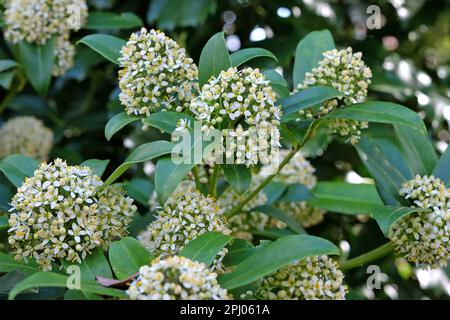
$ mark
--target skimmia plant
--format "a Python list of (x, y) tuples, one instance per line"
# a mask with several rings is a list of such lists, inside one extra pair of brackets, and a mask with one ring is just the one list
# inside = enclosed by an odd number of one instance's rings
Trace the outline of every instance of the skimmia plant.
[[(297, 44), (292, 76), (292, 87), (276, 69), (259, 68), (254, 64), (262, 59), (278, 60), (274, 54), (262, 48), (247, 48), (229, 54), (223, 33), (214, 34), (205, 45), (197, 64), (181, 45), (160, 31), (141, 28), (125, 39), (105, 34), (86, 35), (77, 46), (87, 46), (116, 66), (117, 72), (118, 100), (124, 110), (111, 118), (104, 129), (107, 141), (129, 124), (136, 123), (144, 131), (154, 127), (163, 133), (161, 140), (150, 140), (133, 148), (124, 162), (107, 177), (101, 179), (110, 161), (93, 159), (69, 166), (63, 158), (47, 161), (54, 134), (34, 117), (14, 118), (0, 128), (0, 170), (17, 190), (1, 205), (0, 228), (7, 232), (10, 253), (0, 253), (0, 272), (5, 274), (1, 279), (19, 273), (9, 283), (10, 300), (34, 288), (61, 287), (65, 299), (346, 299), (352, 289), (346, 284), (345, 275), (348, 270), (366, 265), (388, 254), (395, 254), (422, 268), (444, 267), (450, 255), (450, 150), (438, 159), (421, 118), (414, 111), (397, 104), (371, 100), (368, 95), (373, 73), (364, 61), (364, 54), (348, 48), (337, 48), (328, 30), (311, 32)], [(5, 1), (4, 33), (18, 59), (2, 61), (2, 76), (10, 72), (13, 96), (28, 82), (41, 94), (46, 95), (52, 75), (59, 76), (71, 67), (75, 48), (69, 38), (71, 33), (83, 28), (96, 29), (122, 21), (125, 28), (141, 27), (139, 19), (130, 14), (120, 17), (88, 12), (84, 1), (57, 1), (41, 0), (34, 5), (29, 1)], [(329, 240), (308, 234), (310, 228), (321, 223), (328, 214), (366, 215), (377, 221), (386, 244), (353, 258), (339, 257), (340, 249)], [(360, 185), (333, 181), (318, 181), (315, 168), (307, 158), (324, 137), (340, 140), (356, 150), (374, 182)], [(155, 163), (154, 184), (142, 179), (118, 182), (129, 168), (150, 161)], [(82, 7), (79, 21), (68, 21), (60, 6)], [(151, 208), (152, 214), (142, 215), (137, 212), (140, 206)], [(32, 10), (46, 11), (44, 16), (27, 15)], [(42, 60), (37, 65), (31, 61), (36, 55)]]

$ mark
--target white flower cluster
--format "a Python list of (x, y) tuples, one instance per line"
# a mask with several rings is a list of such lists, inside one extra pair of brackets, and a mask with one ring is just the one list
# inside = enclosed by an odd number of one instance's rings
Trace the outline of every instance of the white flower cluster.
[(270, 275), (263, 278), (256, 294), (263, 299), (276, 300), (344, 300), (348, 290), (343, 280), (344, 275), (335, 261), (326, 256), (315, 256), (299, 260), (282, 268)]
[[(166, 202), (162, 210), (157, 211), (156, 219), (138, 236), (139, 241), (150, 251), (160, 257), (164, 257), (177, 254), (186, 244), (201, 235), (209, 231), (220, 232), (227, 235), (231, 233), (226, 224), (221, 211), (213, 199), (209, 197), (206, 197), (196, 190), (192, 191), (188, 189), (181, 189), (173, 193)], [(217, 269), (222, 271), (222, 261), (228, 249), (223, 249), (215, 260), (212, 269)]]
[[(366, 98), (372, 75), (371, 70), (363, 63), (361, 52), (353, 53), (350, 47), (344, 50), (339, 50), (335, 49), (323, 52), (324, 59), (320, 61), (318, 66), (305, 74), (305, 78), (302, 84), (298, 85), (298, 89), (305, 89), (314, 86), (330, 86), (338, 90), (344, 94), (344, 97), (330, 100), (325, 103), (316, 111), (311, 109), (307, 110), (302, 110), (300, 113), (303, 117), (308, 118), (319, 117), (332, 111), (342, 104), (346, 105), (364, 102)], [(330, 122), (330, 128), (332, 132), (348, 138), (351, 143), (355, 145), (358, 141), (361, 133), (361, 129), (367, 128), (368, 123), (342, 119)]]
[(226, 290), (220, 287), (217, 281), (217, 274), (208, 270), (204, 264), (179, 256), (173, 256), (163, 259), (158, 259), (152, 262), (150, 266), (144, 266), (140, 268), (138, 277), (131, 283), (129, 288), (126, 292), (130, 299), (135, 300), (227, 300), (230, 298)]
[(0, 159), (11, 154), (21, 154), (40, 160), (46, 160), (53, 145), (53, 134), (51, 130), (44, 126), (43, 121), (31, 116), (22, 116), (9, 119), (0, 129)]
[(276, 95), (268, 81), (258, 69), (246, 68), (238, 72), (237, 67), (232, 67), (227, 70), (220, 73), (217, 77), (213, 77), (202, 87), (198, 97), (192, 100), (190, 105), (190, 109), (195, 116), (197, 120), (204, 122), (206, 127), (217, 128), (221, 123), (236, 122), (242, 118), (248, 126), (263, 125), (268, 122), (278, 127), (281, 114), (281, 108), (275, 105)]
[(21, 41), (25, 41), (39, 45), (44, 45), (51, 37), (56, 37), (56, 40), (54, 52), (56, 57), (52, 72), (55, 77), (64, 74), (67, 70), (73, 66), (73, 60), (75, 49), (69, 40), (71, 30), (78, 31), (86, 22), (88, 14), (88, 8), (85, 0), (5, 0), (4, 24), (5, 23), (4, 35), (7, 40), (15, 44)]
[(421, 266), (434, 267), (445, 267), (450, 256), (450, 192), (446, 187), (443, 181), (433, 176), (416, 176), (415, 178), (404, 183), (401, 188), (399, 193), (414, 206), (419, 208), (428, 209), (428, 211), (404, 216), (392, 225), (389, 236), (394, 246), (396, 252), (405, 256), (409, 261)]
[(14, 251), (16, 260), (32, 258), (45, 270), (51, 270), (51, 263), (58, 259), (79, 263), (96, 247), (106, 247), (117, 238), (126, 235), (126, 229), (131, 222), (133, 216), (137, 209), (133, 204), (133, 199), (124, 196), (124, 192), (117, 185), (109, 186), (100, 192), (99, 189), (103, 183), (98, 176), (94, 175), (90, 168), (78, 166), (68, 166), (66, 162), (57, 158), (52, 164), (42, 163), (32, 177), (26, 179), (13, 198), (9, 222), (10, 227), (8, 241)]
[(162, 32), (153, 29), (149, 31), (143, 28), (137, 33), (133, 33), (127, 43), (121, 50), (121, 57), (119, 61), (122, 68), (119, 72), (119, 81), (120, 93), (119, 98), (127, 113), (137, 115), (147, 115), (158, 110), (169, 110), (173, 109), (179, 112), (188, 106), (194, 92), (198, 90), (198, 68), (190, 57), (186, 54), (185, 49), (180, 47), (178, 43), (168, 37)]

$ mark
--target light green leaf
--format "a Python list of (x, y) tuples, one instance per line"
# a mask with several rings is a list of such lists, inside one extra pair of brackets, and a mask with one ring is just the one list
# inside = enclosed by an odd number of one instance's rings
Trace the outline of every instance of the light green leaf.
[(102, 189), (108, 186), (118, 179), (118, 178), (134, 164), (143, 162), (148, 161), (165, 154), (171, 153), (174, 146), (170, 143), (166, 141), (160, 140), (152, 142), (143, 144), (134, 149), (127, 158), (111, 175), (105, 182), (102, 186)]
[(118, 279), (126, 279), (139, 271), (139, 268), (144, 265), (148, 265), (153, 259), (152, 254), (136, 239), (129, 237), (125, 237), (119, 241), (113, 242), (109, 249), (109, 260), (114, 273)]
[(23, 155), (11, 155), (6, 157), (0, 161), (0, 171), (4, 173), (11, 183), (15, 185), (16, 187), (20, 187), (24, 181), (26, 177), (33, 176), (34, 172), (39, 166), (39, 162), (38, 161)]
[(329, 241), (321, 238), (301, 234), (303, 235), (293, 235), (282, 237), (261, 249), (239, 264), (230, 272), (219, 276), (219, 282), (222, 287), (229, 290), (234, 289), (249, 284), (262, 278), (276, 271), (286, 265), (293, 262), (310, 256), (327, 255), (339, 255), (339, 249)]
[[(67, 284), (69, 277), (65, 275), (51, 272), (38, 272), (23, 280), (16, 285), (11, 291), (8, 298), (12, 300), (19, 294), (29, 289), (39, 287), (39, 288), (48, 287), (58, 287), (67, 288)], [(102, 287), (92, 281), (81, 281), (81, 288), (84, 292), (121, 298), (125, 298), (126, 296), (125, 292), (120, 290), (109, 288)]]
[(119, 131), (127, 125), (131, 123), (141, 119), (141, 117), (132, 115), (128, 115), (125, 111), (121, 113), (117, 114), (111, 118), (108, 122), (105, 127), (105, 137), (109, 142), (113, 135)]
[(18, 46), (19, 50), (19, 59), (21, 66), (22, 66), (29, 81), (35, 90), (42, 96), (46, 96), (50, 86), (52, 74), (52, 70), (55, 57), (54, 53), (55, 43), (55, 38), (53, 37), (47, 41), (44, 45), (38, 45), (29, 43), (26, 41), (21, 41)]
[(278, 208), (272, 206), (264, 205), (265, 206), (261, 206), (251, 209), (253, 210), (250, 211), (263, 213), (270, 217), (274, 218), (283, 222), (292, 230), (297, 233), (303, 234), (307, 233), (306, 232), (299, 222)]
[(299, 42), (296, 49), (294, 66), (293, 71), (293, 80), (295, 89), (300, 83), (303, 82), (306, 72), (311, 72), (313, 68), (317, 66), (319, 61), (320, 61), (324, 58), (322, 54), (324, 51), (331, 50), (335, 48), (334, 40), (331, 34), (328, 30), (322, 30), (320, 31), (314, 31), (310, 33)]
[(101, 177), (105, 171), (110, 161), (111, 160), (109, 160), (90, 159), (81, 163), (82, 166), (86, 166), (90, 168), (93, 172), (93, 173), (99, 177)]
[(316, 207), (328, 211), (346, 214), (371, 214), (374, 205), (381, 205), (383, 204), (377, 192), (375, 185), (369, 184), (353, 184), (342, 182), (319, 182), (312, 191), (313, 197), (307, 202)]
[(213, 76), (218, 76), (222, 70), (226, 70), (231, 67), (231, 62), (227, 47), (225, 41), (223, 32), (218, 32), (209, 39), (202, 51), (200, 56), (199, 67), (199, 82), (201, 87)]
[(220, 250), (228, 244), (233, 238), (218, 232), (208, 232), (187, 243), (180, 252), (179, 255), (190, 259), (196, 261), (203, 263), (207, 266), (210, 266)]
[(148, 117), (143, 120), (143, 123), (149, 126), (157, 128), (163, 132), (168, 133), (172, 133), (176, 129), (178, 121), (184, 119), (182, 120), (187, 120), (191, 124), (193, 124), (195, 120), (193, 117), (187, 114), (177, 112), (165, 111), (161, 111), (159, 112), (153, 113)]
[(143, 26), (143, 21), (136, 14), (129, 12), (124, 12), (119, 14), (111, 12), (90, 12), (88, 18), (86, 29), (90, 30), (95, 29), (128, 29), (135, 28)]
[(153, 184), (149, 180), (140, 178), (136, 178), (126, 182), (121, 186), (126, 190), (127, 194), (133, 198), (143, 206), (148, 207), (149, 203), (148, 202), (153, 192), (154, 188)]
[(427, 211), (424, 209), (413, 207), (386, 206), (373, 206), (372, 212), (373, 211), (372, 217), (376, 220), (380, 228), (385, 236), (388, 237), (391, 226), (402, 217), (414, 213)]
[(237, 193), (241, 194), (249, 190), (252, 182), (252, 174), (251, 169), (243, 165), (231, 165), (223, 164), (222, 167), (225, 178), (231, 186)]
[(417, 113), (410, 109), (398, 104), (388, 102), (374, 101), (359, 103), (346, 106), (337, 109), (321, 118), (322, 122), (331, 119), (345, 119), (389, 124), (405, 126), (423, 133), (426, 134), (426, 128), (422, 120)]
[(108, 60), (118, 65), (119, 65), (120, 52), (122, 48), (126, 43), (126, 41), (122, 39), (110, 35), (104, 34), (92, 34), (84, 37), (80, 40), (78, 42), (86, 45), (101, 55)]
[(278, 61), (278, 60), (274, 54), (268, 50), (261, 48), (247, 48), (235, 52), (230, 55), (231, 65), (231, 66), (236, 67), (237, 67), (255, 58), (265, 57), (268, 58)]

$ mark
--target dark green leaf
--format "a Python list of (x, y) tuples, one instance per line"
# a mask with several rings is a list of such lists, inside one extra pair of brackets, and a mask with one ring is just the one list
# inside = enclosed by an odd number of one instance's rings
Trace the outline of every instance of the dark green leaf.
[(154, 187), (152, 183), (146, 179), (136, 178), (131, 180), (124, 183), (123, 187), (127, 192), (127, 194), (133, 198), (143, 206), (148, 207), (149, 203), (148, 202), (153, 191)]
[(76, 290), (70, 289), (72, 290), (67, 290), (64, 296), (64, 300), (103, 300), (100, 296), (92, 293), (84, 292), (80, 290)]
[(131, 237), (127, 237), (112, 243), (109, 250), (109, 259), (113, 270), (118, 279), (125, 279), (138, 272), (140, 267), (144, 265), (148, 265), (153, 259), (152, 254), (137, 240)]
[(19, 44), (19, 60), (29, 81), (35, 90), (42, 96), (46, 96), (51, 82), (53, 64), (55, 57), (54, 53), (55, 43), (55, 38), (53, 37), (47, 41), (44, 45), (39, 46), (39, 45), (29, 43), (26, 41), (21, 41)]
[(128, 29), (135, 28), (143, 26), (142, 20), (135, 14), (130, 12), (126, 12), (118, 14), (111, 12), (90, 12), (88, 18), (86, 29)]
[(9, 228), (8, 217), (4, 216), (1, 216), (0, 219), (0, 230)]
[(101, 55), (108, 60), (118, 65), (119, 65), (120, 52), (122, 48), (126, 43), (126, 41), (122, 39), (110, 35), (104, 34), (92, 34), (84, 37), (80, 40), (78, 42), (86, 45)]
[(409, 214), (423, 211), (427, 211), (421, 208), (413, 207), (386, 206), (374, 206), (372, 210), (373, 212), (372, 216), (377, 222), (384, 235), (388, 237), (391, 226), (402, 217)]
[(290, 184), (286, 189), (286, 191), (279, 200), (279, 202), (295, 202), (306, 201), (310, 199), (311, 197), (311, 191), (305, 186), (301, 184)]
[(233, 238), (218, 232), (208, 232), (204, 234), (191, 241), (183, 247), (179, 254), (180, 255), (195, 261), (205, 263), (206, 266), (210, 266), (220, 250), (228, 244)]
[(0, 73), (0, 86), (4, 88), (5, 90), (9, 90), (10, 88), (15, 75), (16, 75), (17, 70), (16, 69), (12, 69), (14, 70), (11, 70), (3, 72)]
[(105, 136), (108, 141), (112, 138), (113, 135), (119, 131), (124, 127), (129, 124), (133, 122), (142, 119), (138, 116), (129, 115), (125, 112), (124, 112), (117, 114), (111, 118), (108, 122), (105, 127)]
[(110, 160), (109, 160), (90, 159), (81, 163), (82, 166), (86, 166), (90, 168), (94, 173), (96, 175), (99, 177), (101, 177), (105, 171)]
[(276, 271), (280, 268), (290, 263), (311, 256), (331, 254), (339, 255), (339, 249), (327, 240), (309, 235), (289, 235), (281, 238), (269, 244), (256, 252), (237, 266), (230, 272), (219, 277), (219, 282), (223, 288), (232, 289), (249, 284), (259, 279)]
[(276, 61), (278, 61), (275, 55), (271, 52), (265, 49), (261, 48), (246, 48), (248, 49), (243, 49), (235, 52), (230, 55), (231, 65), (231, 66), (236, 67), (237, 67), (255, 58), (264, 57), (272, 59)]
[(222, 70), (226, 70), (231, 67), (231, 62), (227, 47), (225, 41), (223, 32), (218, 32), (209, 39), (202, 51), (200, 56), (199, 67), (199, 82), (201, 87), (213, 76), (218, 76)]
[(10, 69), (18, 66), (17, 62), (13, 60), (10, 60), (6, 59), (4, 60), (0, 60), (0, 72), (3, 72)]
[(237, 193), (241, 194), (249, 190), (252, 182), (252, 174), (251, 169), (243, 165), (231, 165), (223, 164), (222, 167), (225, 178), (231, 186)]
[(90, 280), (95, 280), (97, 276), (101, 276), (107, 278), (112, 278), (112, 272), (108, 261), (104, 255), (103, 250), (97, 248), (97, 249), (93, 250), (91, 254), (84, 259), (81, 264), (75, 263), (64, 262), (64, 266), (66, 270), (71, 265), (77, 266), (80, 268), (81, 276), (81, 281)]
[(267, 201), (266, 204), (269, 205), (275, 203), (285, 191), (287, 187), (284, 183), (272, 180), (272, 181), (267, 184), (262, 190), (267, 197)]
[(186, 120), (190, 123), (193, 124), (195, 120), (193, 117), (187, 114), (177, 112), (165, 111), (161, 111), (159, 112), (153, 113), (148, 117), (143, 120), (143, 123), (149, 126), (157, 128), (163, 132), (172, 133), (176, 128), (179, 120)]
[(334, 41), (331, 34), (328, 30), (322, 30), (320, 31), (315, 31), (310, 33), (299, 42), (296, 49), (293, 75), (294, 87), (296, 87), (303, 82), (306, 72), (311, 72), (313, 68), (317, 66), (319, 61), (320, 61), (324, 58), (322, 54), (325, 51), (331, 50), (335, 48)]
[(11, 183), (15, 185), (16, 187), (20, 187), (24, 181), (26, 177), (33, 176), (34, 172), (39, 166), (39, 162), (26, 156), (20, 155), (11, 155), (6, 157), (0, 161), (0, 171), (4, 173)]
[(281, 74), (276, 71), (272, 69), (268, 69), (270, 70), (263, 70), (263, 74), (270, 83), (271, 86), (278, 96), (278, 97), (282, 98), (288, 96), (289, 94), (289, 90), (288, 85), (286, 81)]
[(276, 207), (265, 205), (266, 206), (261, 206), (254, 208), (252, 208), (252, 211), (257, 212), (263, 213), (270, 217), (274, 218), (283, 222), (286, 223), (288, 227), (292, 230), (297, 233), (303, 234), (306, 233), (306, 232), (298, 221), (293, 218), (292, 217)]
[(439, 178), (448, 186), (450, 183), (450, 148), (447, 148), (445, 152), (444, 152), (439, 160), (436, 164), (435, 168), (433, 170), (433, 174), (434, 176)]
[(19, 262), (14, 259), (13, 255), (0, 252), (0, 273), (4, 273), (13, 271), (17, 271), (16, 270), (28, 275), (41, 271), (41, 270), (34, 261), (30, 261), (29, 263)]

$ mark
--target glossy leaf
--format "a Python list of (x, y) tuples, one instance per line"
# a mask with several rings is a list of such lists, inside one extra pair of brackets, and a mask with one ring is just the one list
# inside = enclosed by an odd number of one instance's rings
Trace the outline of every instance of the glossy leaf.
[(137, 240), (131, 237), (127, 237), (112, 243), (109, 250), (109, 259), (113, 270), (118, 279), (125, 279), (139, 271), (139, 268), (144, 265), (148, 265), (153, 259), (152, 254)]
[(287, 187), (285, 192), (279, 200), (279, 202), (295, 202), (306, 201), (310, 199), (311, 197), (311, 191), (305, 186), (301, 184), (292, 184), (288, 186)]
[(3, 59), (5, 60), (0, 60), (0, 72), (3, 72), (10, 69), (18, 66), (18, 63), (16, 61), (7, 59)]
[(289, 90), (288, 85), (286, 81), (281, 74), (277, 72), (278, 71), (271, 69), (267, 69), (269, 70), (263, 70), (262, 72), (266, 79), (270, 81), (270, 84), (272, 88), (276, 93), (279, 98), (281, 98), (285, 97), (289, 95)]
[(82, 166), (86, 166), (90, 168), (91, 168), (92, 172), (99, 177), (101, 177), (105, 171), (110, 161), (111, 160), (109, 160), (90, 159), (81, 163)]
[(179, 254), (180, 255), (195, 261), (205, 263), (206, 266), (210, 266), (220, 250), (228, 244), (233, 238), (218, 232), (208, 232), (204, 234), (199, 236), (195, 239), (191, 241), (183, 247)]
[(136, 14), (129, 12), (125, 12), (118, 14), (111, 12), (90, 12), (88, 18), (86, 29), (128, 29), (135, 28), (143, 26), (143, 21)]
[(257, 212), (263, 213), (270, 217), (274, 218), (283, 222), (292, 230), (297, 233), (303, 234), (306, 233), (306, 232), (299, 222), (284, 212), (276, 207), (270, 206), (264, 205), (266, 206), (260, 206), (252, 209), (252, 211)]
[(285, 191), (287, 187), (284, 183), (272, 180), (272, 181), (267, 184), (262, 190), (267, 197), (267, 201), (266, 204), (269, 205), (275, 203), (281, 196)]
[(252, 174), (251, 169), (243, 165), (231, 165), (224, 164), (222, 167), (225, 178), (229, 183), (234, 190), (239, 194), (241, 194), (249, 190), (252, 182)]
[(86, 45), (95, 51), (108, 60), (118, 65), (119, 65), (120, 49), (126, 44), (125, 40), (106, 34), (92, 34), (84, 37), (80, 40), (78, 42)]
[(125, 112), (124, 112), (117, 114), (111, 118), (108, 122), (105, 127), (105, 136), (108, 141), (112, 138), (112, 136), (123, 128), (127, 125), (133, 122), (137, 121), (141, 119), (141, 117), (137, 116), (129, 115)]
[(93, 250), (91, 254), (90, 254), (84, 259), (83, 259), (81, 264), (76, 263), (64, 262), (63, 264), (66, 270), (70, 266), (76, 266), (80, 268), (81, 278), (82, 281), (87, 280), (95, 280), (96, 276), (100, 276), (108, 278), (112, 278), (112, 272), (109, 264), (101, 249), (98, 248)]
[(433, 175), (436, 177), (440, 178), (448, 187), (450, 184), (450, 148), (447, 147), (447, 148), (440, 158), (436, 164), (435, 168), (433, 170)]
[(372, 210), (373, 210), (372, 216), (377, 222), (384, 235), (388, 237), (391, 226), (402, 217), (412, 213), (420, 212), (425, 210), (420, 208), (414, 207), (385, 206), (374, 206)]
[(14, 186), (19, 187), (21, 186), (27, 176), (28, 177), (33, 176), (34, 172), (39, 166), (39, 162), (33, 159), (26, 156), (20, 155), (11, 155), (6, 157), (0, 161), (0, 169)]
[(231, 66), (236, 67), (237, 67), (253, 59), (263, 57), (272, 59), (276, 61), (278, 61), (278, 60), (274, 54), (268, 50), (261, 48), (245, 48), (247, 49), (242, 49), (231, 54), (230, 57), (231, 62)]
[(29, 263), (21, 262), (19, 262), (15, 260), (12, 254), (8, 254), (0, 252), (0, 273), (5, 273), (13, 271), (17, 271), (16, 270), (28, 275), (38, 272), (42, 271), (34, 261), (30, 261)]
[(165, 111), (161, 111), (159, 112), (153, 113), (148, 117), (143, 120), (144, 124), (158, 129), (166, 133), (172, 133), (176, 128), (179, 120), (186, 120), (190, 123), (193, 124), (195, 120), (193, 117), (187, 114), (177, 112)]
[(148, 207), (148, 202), (152, 193), (154, 189), (153, 184), (149, 180), (140, 178), (136, 178), (126, 182), (121, 186), (126, 190), (127, 194), (133, 198), (143, 206)]
[(210, 77), (219, 75), (222, 70), (226, 70), (231, 66), (231, 62), (229, 54), (227, 49), (223, 32), (218, 32), (209, 39), (202, 51), (200, 56), (199, 67), (199, 80), (200, 86), (204, 85), (208, 81)]
[(265, 276), (274, 272), (285, 265), (297, 260), (311, 256), (331, 254), (338, 255), (340, 250), (329, 241), (321, 238), (307, 235), (289, 235), (281, 238), (269, 244), (256, 252), (248, 258), (239, 264), (230, 272), (219, 276), (219, 282), (221, 286), (226, 289), (232, 289), (249, 284), (260, 279)]

